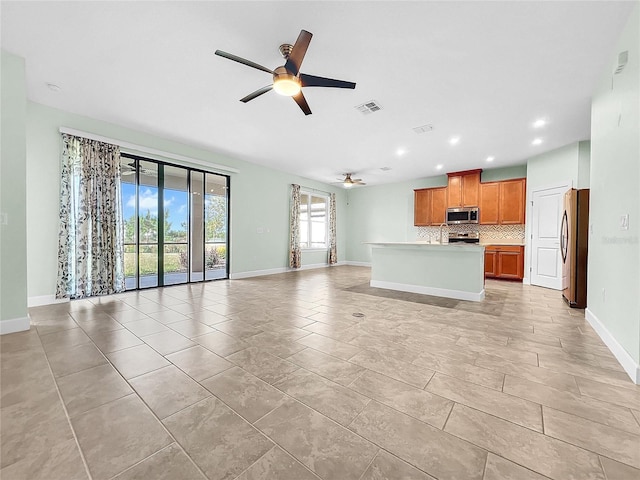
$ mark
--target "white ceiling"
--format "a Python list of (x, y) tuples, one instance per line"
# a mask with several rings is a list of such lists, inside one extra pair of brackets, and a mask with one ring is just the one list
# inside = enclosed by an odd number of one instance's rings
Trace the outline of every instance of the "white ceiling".
[[(371, 185), (436, 175), (448, 171), (522, 164), (530, 156), (590, 137), (590, 98), (605, 69), (616, 40), (633, 7), (632, 1), (509, 1), (248, 2), (18, 2), (2, 1), (2, 48), (25, 58), (28, 96), (33, 101), (201, 147), (324, 182), (333, 182), (342, 172), (353, 172)], [(271, 82), (270, 75), (214, 55), (217, 48), (272, 68), (284, 64), (277, 47), (282, 43), (294, 43), (302, 28), (314, 33), (301, 72), (357, 82), (356, 90), (309, 88), (303, 90), (313, 113), (306, 117), (292, 100), (270, 92), (244, 105), (237, 100)], [(353, 107), (375, 98), (383, 110), (364, 116)], [(432, 123), (434, 131), (418, 135), (411, 128)], [(549, 123), (541, 129), (533, 129), (532, 122), (543, 116)], [(47, 81), (61, 87), (57, 94), (46, 87)], [(451, 146), (447, 140), (460, 135), (459, 145)], [(537, 136), (544, 140), (538, 147), (530, 144)], [(496, 158), (490, 165), (485, 160), (488, 155)]]

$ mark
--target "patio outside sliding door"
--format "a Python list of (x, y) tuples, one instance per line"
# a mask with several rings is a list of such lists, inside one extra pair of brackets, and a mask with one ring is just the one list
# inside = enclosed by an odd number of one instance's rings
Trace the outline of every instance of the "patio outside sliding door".
[(228, 278), (227, 254), (228, 250), (228, 214), (229, 180), (226, 176), (123, 154), (122, 159), (122, 189), (125, 226), (125, 269), (127, 290)]

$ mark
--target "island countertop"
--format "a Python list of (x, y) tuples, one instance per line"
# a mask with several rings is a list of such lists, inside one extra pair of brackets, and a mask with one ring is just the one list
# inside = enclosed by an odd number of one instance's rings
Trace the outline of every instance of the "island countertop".
[(471, 244), (462, 242), (441, 244), (437, 243), (431, 243), (423, 241), (409, 241), (405, 242), (362, 242), (365, 244), (376, 246), (389, 247), (430, 248), (443, 249), (441, 248), (450, 249), (454, 249), (451, 251), (477, 251), (480, 249), (484, 249), (485, 245), (481, 244)]

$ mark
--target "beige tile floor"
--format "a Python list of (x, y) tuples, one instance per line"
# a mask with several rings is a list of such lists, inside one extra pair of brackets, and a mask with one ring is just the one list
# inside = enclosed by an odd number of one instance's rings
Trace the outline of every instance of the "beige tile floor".
[(1, 337), (1, 479), (137, 479), (292, 480), (472, 479), (640, 480), (640, 393), (586, 322), (582, 311), (568, 309), (556, 291), (495, 281), (487, 282), (487, 300), (478, 304), (368, 288), (369, 269), (345, 266), (264, 277), (148, 290), (30, 309), (32, 330)]

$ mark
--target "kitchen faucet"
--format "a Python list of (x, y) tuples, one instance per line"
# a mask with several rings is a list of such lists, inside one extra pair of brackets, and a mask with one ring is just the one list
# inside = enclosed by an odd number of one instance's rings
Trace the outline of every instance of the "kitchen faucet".
[(446, 222), (442, 222), (440, 226), (440, 243), (441, 245), (444, 244), (443, 239), (443, 227), (448, 225), (447, 224)]

